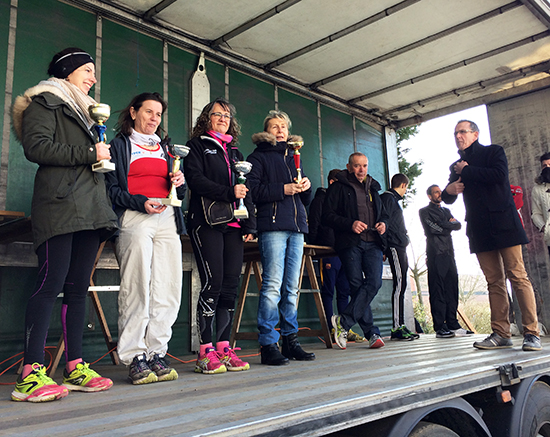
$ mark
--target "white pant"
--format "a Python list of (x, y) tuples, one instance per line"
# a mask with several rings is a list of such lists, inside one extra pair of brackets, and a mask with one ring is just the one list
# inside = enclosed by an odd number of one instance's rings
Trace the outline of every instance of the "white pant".
[(172, 333), (172, 326), (176, 320), (180, 308), (182, 285), (182, 253), (180, 236), (177, 234), (173, 208), (169, 206), (163, 213), (150, 215), (128, 209), (121, 218), (121, 228), (116, 247), (117, 257), (120, 268), (121, 282), (118, 302), (119, 306), (119, 326), (118, 352), (121, 362), (126, 365), (130, 364), (135, 356), (145, 354), (149, 360), (156, 353), (162, 357), (166, 354)]

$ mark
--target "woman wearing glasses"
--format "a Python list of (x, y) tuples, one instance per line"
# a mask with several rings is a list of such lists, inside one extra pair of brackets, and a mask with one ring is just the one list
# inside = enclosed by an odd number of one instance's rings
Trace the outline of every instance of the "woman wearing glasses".
[[(230, 335), (243, 257), (243, 241), (251, 240), (255, 231), (254, 209), (246, 185), (237, 183), (233, 164), (244, 159), (236, 145), (240, 131), (240, 126), (234, 117), (236, 108), (226, 100), (218, 98), (204, 107), (196, 122), (189, 143), (190, 151), (184, 162), (185, 173), (191, 193), (188, 214), (189, 233), (201, 280), (201, 289), (197, 311), (200, 335), (200, 352), (194, 372), (209, 374), (248, 370), (249, 364), (239, 359), (229, 344)], [(239, 199), (243, 199), (249, 216), (245, 221), (232, 218), (231, 209), (228, 217), (223, 218), (224, 213), (216, 214), (208, 212), (218, 209), (224, 210), (230, 207), (235, 208)], [(213, 323), (215, 317), (216, 323), (216, 345), (213, 344)]]

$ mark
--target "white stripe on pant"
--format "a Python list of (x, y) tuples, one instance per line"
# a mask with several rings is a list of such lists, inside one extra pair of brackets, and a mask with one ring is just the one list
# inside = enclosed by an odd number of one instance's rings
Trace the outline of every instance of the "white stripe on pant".
[(117, 256), (120, 268), (121, 281), (119, 297), (119, 328), (118, 353), (122, 363), (129, 365), (135, 356), (145, 353), (148, 360), (156, 353), (165, 356), (172, 333), (172, 326), (176, 320), (180, 307), (182, 283), (182, 257), (180, 236), (177, 234), (173, 208), (169, 206), (163, 213), (150, 215), (128, 209), (121, 218), (121, 229), (116, 248)]

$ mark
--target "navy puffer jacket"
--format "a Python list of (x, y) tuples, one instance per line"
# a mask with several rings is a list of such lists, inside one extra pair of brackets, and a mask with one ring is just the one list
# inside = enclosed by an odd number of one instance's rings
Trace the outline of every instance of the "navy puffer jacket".
[[(311, 202), (311, 188), (304, 192), (290, 196), (284, 194), (284, 184), (293, 183), (297, 173), (294, 161), (294, 151), (288, 147), (287, 142), (276, 142), (275, 136), (269, 133), (262, 132), (252, 135), (252, 141), (257, 146), (255, 150), (247, 159), (253, 166), (248, 176), (252, 197), (257, 209), (257, 226), (258, 232), (275, 231), (290, 231), (308, 234), (307, 216), (305, 207)], [(288, 141), (302, 141), (301, 137), (295, 136), (289, 136)], [(306, 176), (302, 169), (302, 177)]]

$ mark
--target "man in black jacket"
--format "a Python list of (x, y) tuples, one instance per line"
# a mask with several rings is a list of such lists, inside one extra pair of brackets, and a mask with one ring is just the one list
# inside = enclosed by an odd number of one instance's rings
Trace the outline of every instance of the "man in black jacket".
[[(350, 286), (340, 259), (338, 256), (331, 256), (322, 259), (322, 267), (323, 279), (321, 289), (321, 295), (325, 313), (329, 329), (334, 329), (331, 322), (333, 310), (334, 291), (336, 287), (336, 302), (338, 313), (342, 313), (348, 305), (350, 294)], [(321, 223), (323, 203), (326, 196), (326, 188), (319, 187), (316, 192), (313, 200), (310, 205), (308, 225), (309, 225), (308, 243), (316, 245), (334, 247), (334, 233), (333, 229)], [(347, 337), (347, 341), (361, 342), (365, 341), (365, 338), (354, 332), (350, 329)], [(329, 186), (336, 181), (336, 175), (342, 171), (339, 169), (332, 169), (327, 176)]]
[(515, 206), (510, 189), (507, 160), (503, 148), (497, 145), (483, 146), (478, 142), (479, 130), (476, 124), (468, 120), (460, 120), (455, 128), (454, 137), (459, 151), (460, 159), (451, 165), (449, 183), (442, 193), (442, 200), (446, 203), (453, 203), (462, 192), (466, 209), (467, 232), (471, 252), (475, 253), (488, 283), (489, 299), (491, 310), (491, 325), (493, 333), (484, 340), (474, 343), (474, 347), (481, 349), (509, 348), (513, 346), (510, 330), (508, 294), (506, 284), (506, 272), (516, 293), (521, 311), (524, 337), (523, 350), (529, 351), (543, 349), (540, 342), (535, 297), (523, 263), (521, 245), (529, 243)]
[(334, 336), (336, 344), (342, 349), (346, 348), (348, 330), (357, 322), (368, 339), (370, 349), (384, 346), (379, 329), (374, 325), (370, 305), (382, 284), (382, 258), (385, 245), (385, 234), (388, 217), (380, 199), (378, 192), (381, 188), (379, 183), (367, 174), (368, 160), (364, 154), (356, 152), (350, 155), (346, 170), (337, 174), (337, 181), (328, 188), (323, 208), (322, 222), (335, 230), (335, 248), (343, 264), (351, 288), (351, 300), (344, 312), (338, 316), (334, 315), (331, 320), (335, 330)]
[(426, 236), (427, 242), (426, 254), (427, 260), (430, 306), (434, 329), (438, 338), (451, 338), (455, 336), (471, 335), (473, 332), (460, 327), (457, 317), (457, 311), (459, 300), (458, 274), (454, 254), (454, 249), (451, 235), (452, 231), (461, 229), (461, 223), (454, 218), (449, 209), (441, 206), (441, 189), (436, 185), (431, 185), (427, 190), (427, 194), (430, 201), (429, 205), (419, 210), (420, 219)]
[(396, 173), (391, 180), (391, 188), (380, 196), (383, 204), (389, 216), (389, 220), (386, 233), (387, 245), (384, 255), (389, 262), (393, 278), (392, 304), (393, 322), (393, 328), (391, 331), (391, 340), (411, 341), (419, 337), (418, 334), (411, 332), (405, 324), (405, 296), (407, 284), (408, 260), (406, 250), (409, 240), (404, 222), (403, 211), (399, 203), (403, 198), (407, 190), (409, 184), (409, 180), (407, 176), (401, 173)]

